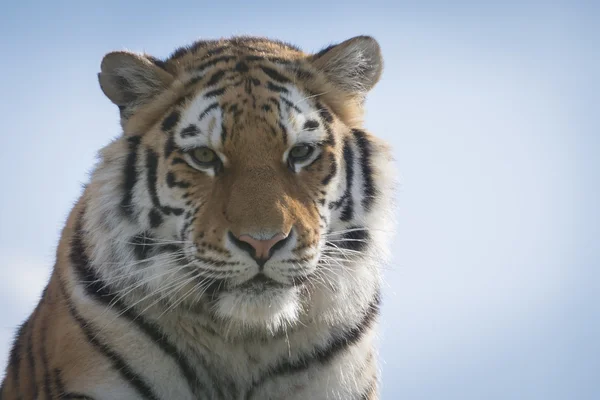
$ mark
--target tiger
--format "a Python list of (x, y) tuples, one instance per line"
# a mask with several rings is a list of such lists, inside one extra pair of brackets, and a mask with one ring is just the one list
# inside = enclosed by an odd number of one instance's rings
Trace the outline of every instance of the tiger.
[(121, 133), (99, 151), (98, 159), (62, 230), (52, 273), (37, 305), (15, 335), (0, 393), (2, 400), (49, 399), (247, 400), (268, 399), (379, 399), (381, 390), (378, 339), (384, 264), (389, 261), (394, 173), (391, 145), (364, 129), (365, 97), (381, 78), (383, 61), (380, 45), (372, 36), (357, 36), (310, 54), (284, 41), (254, 36), (237, 36), (212, 40), (197, 40), (162, 59), (143, 53), (116, 51), (104, 55), (97, 78), (103, 94), (118, 107)]

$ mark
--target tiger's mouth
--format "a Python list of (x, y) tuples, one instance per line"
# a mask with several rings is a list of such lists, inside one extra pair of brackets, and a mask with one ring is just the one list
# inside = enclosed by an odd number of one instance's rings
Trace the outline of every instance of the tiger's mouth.
[(257, 291), (261, 290), (278, 289), (287, 288), (295, 286), (293, 283), (283, 283), (276, 280), (268, 276), (261, 272), (255, 275), (255, 276), (241, 284), (235, 287), (235, 289), (248, 290)]
[(211, 293), (213, 296), (220, 293), (235, 292), (256, 295), (261, 293), (276, 292), (283, 292), (304, 287), (306, 282), (312, 277), (310, 276), (304, 276), (294, 277), (291, 282), (282, 282), (270, 277), (263, 273), (259, 272), (251, 278), (241, 283), (234, 283), (229, 279), (218, 279), (211, 283), (207, 293)]
[(234, 292), (239, 292), (251, 294), (255, 294), (272, 291), (284, 291), (303, 286), (308, 277), (294, 278), (292, 282), (281, 282), (268, 276), (261, 272), (240, 283), (234, 283), (232, 279), (228, 278), (217, 278), (209, 279), (197, 276), (199, 284), (204, 285), (204, 292), (213, 297), (219, 293)]
[(316, 273), (314, 271), (308, 274), (289, 277), (292, 281), (288, 282), (282, 282), (270, 277), (262, 272), (260, 272), (248, 280), (235, 287), (235, 289), (246, 289), (261, 290), (295, 288), (303, 287)]

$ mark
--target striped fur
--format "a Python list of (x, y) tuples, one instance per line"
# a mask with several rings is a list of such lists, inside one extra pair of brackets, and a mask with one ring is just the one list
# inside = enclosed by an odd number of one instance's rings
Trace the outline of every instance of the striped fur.
[[(216, 41), (201, 41), (177, 51), (166, 60), (124, 52), (110, 53), (103, 61), (99, 81), (107, 97), (119, 106), (124, 134), (102, 150), (89, 184), (71, 213), (60, 239), (53, 273), (36, 309), (17, 331), (0, 394), (2, 399), (224, 399), (378, 399), (379, 377), (374, 341), (380, 305), (380, 263), (385, 262), (390, 228), (391, 161), (387, 146), (360, 127), (365, 93), (376, 84), (382, 69), (379, 47), (371, 37), (358, 37), (309, 55), (290, 45), (262, 38), (241, 37)], [(247, 234), (258, 240), (267, 240), (279, 232), (285, 236), (262, 262), (240, 238)], [(209, 147), (216, 156), (209, 164), (198, 162), (194, 150)], [(295, 146), (309, 146), (306, 158), (292, 156)]]

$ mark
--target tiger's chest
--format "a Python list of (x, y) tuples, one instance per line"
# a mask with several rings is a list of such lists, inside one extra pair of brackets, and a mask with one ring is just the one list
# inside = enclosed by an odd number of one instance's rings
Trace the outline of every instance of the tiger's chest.
[[(326, 357), (323, 353), (332, 340), (332, 334), (323, 327), (306, 327), (275, 335), (269, 339), (240, 341), (226, 341), (221, 335), (188, 326), (180, 329), (177, 334), (177, 341), (181, 347), (182, 353), (188, 355), (193, 362), (197, 373), (200, 378), (195, 390), (197, 398), (218, 399), (238, 399), (242, 400), (261, 399), (306, 399), (345, 398), (343, 392), (350, 396), (352, 392), (344, 378), (345, 374), (353, 375), (352, 371), (365, 361), (350, 352), (338, 354), (334, 357)], [(370, 346), (370, 340), (363, 345)]]

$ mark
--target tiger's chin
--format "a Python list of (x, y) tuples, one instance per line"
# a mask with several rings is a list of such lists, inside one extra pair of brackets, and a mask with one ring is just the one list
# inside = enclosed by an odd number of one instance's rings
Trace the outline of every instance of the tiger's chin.
[(220, 319), (234, 323), (241, 329), (254, 332), (261, 331), (273, 335), (290, 326), (295, 324), (298, 320), (301, 307), (300, 291), (298, 287), (279, 285), (267, 285), (260, 283), (239, 286), (219, 294), (217, 301), (214, 305), (216, 314)]

